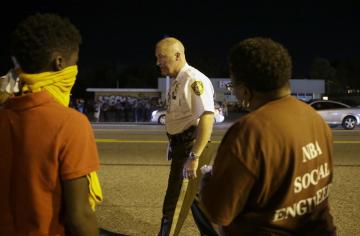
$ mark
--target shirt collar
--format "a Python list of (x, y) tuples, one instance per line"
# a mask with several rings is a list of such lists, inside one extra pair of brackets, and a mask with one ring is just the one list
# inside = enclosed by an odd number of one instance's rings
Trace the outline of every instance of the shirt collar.
[(8, 99), (4, 105), (5, 108), (9, 108), (11, 109), (18, 110), (29, 109), (40, 105), (46, 103), (54, 101), (55, 102), (49, 93), (45, 91), (34, 93), (29, 93), (22, 96), (14, 97)]
[(181, 78), (183, 72), (187, 70), (190, 66), (186, 63), (185, 64), (181, 69), (175, 79), (177, 81), (179, 81)]

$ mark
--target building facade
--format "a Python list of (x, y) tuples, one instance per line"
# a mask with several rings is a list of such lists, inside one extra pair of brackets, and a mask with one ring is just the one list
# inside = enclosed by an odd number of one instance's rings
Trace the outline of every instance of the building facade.
[[(124, 96), (140, 98), (160, 98), (164, 102), (166, 102), (167, 95), (172, 79), (168, 77), (162, 77), (158, 79), (158, 88), (156, 89), (151, 88), (147, 89), (133, 88), (89, 88), (85, 91), (89, 92), (93, 92), (96, 101), (98, 97), (111, 96)], [(290, 86), (292, 91), (292, 95), (302, 100), (307, 101), (311, 99), (321, 99), (325, 92), (325, 80), (293, 79), (290, 79)], [(222, 102), (235, 103), (237, 98), (227, 90), (226, 85), (231, 82), (230, 78), (211, 78), (215, 93), (215, 100)]]
[[(325, 80), (293, 79), (290, 79), (290, 86), (292, 91), (292, 95), (302, 100), (307, 101), (311, 99), (321, 99), (323, 94), (325, 94)], [(236, 97), (227, 90), (226, 85), (231, 82), (230, 78), (210, 78), (214, 88), (215, 92), (215, 100), (225, 102), (231, 103), (236, 102)], [(171, 83), (172, 78), (165, 78), (161, 77), (163, 78), (158, 78), (158, 89), (161, 93), (161, 97), (164, 101), (166, 99), (166, 95)]]

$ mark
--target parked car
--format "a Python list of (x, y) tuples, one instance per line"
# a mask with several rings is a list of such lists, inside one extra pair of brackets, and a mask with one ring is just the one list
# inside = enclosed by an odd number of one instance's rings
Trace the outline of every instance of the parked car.
[(329, 125), (341, 125), (345, 129), (349, 130), (353, 129), (360, 124), (360, 107), (352, 107), (344, 103), (336, 101), (328, 100), (316, 100), (314, 101), (310, 101), (309, 103), (323, 118)]
[[(165, 118), (166, 110), (167, 109), (160, 109), (152, 111), (151, 122), (154, 122), (163, 125), (165, 124), (166, 116)], [(216, 102), (215, 105), (214, 121), (215, 123), (219, 123), (223, 122), (225, 118), (223, 112), (223, 108), (220, 104)]]

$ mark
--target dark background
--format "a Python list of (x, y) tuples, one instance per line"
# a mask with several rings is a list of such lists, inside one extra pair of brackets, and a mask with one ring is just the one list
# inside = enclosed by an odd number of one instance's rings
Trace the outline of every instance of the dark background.
[(0, 18), (2, 33), (0, 39), (0, 73), (5, 74), (11, 65), (7, 47), (9, 34), (21, 19), (36, 12), (54, 12), (67, 17), (79, 28), (83, 38), (80, 54), (78, 82), (74, 89), (74, 93), (83, 94), (86, 87), (157, 87), (157, 78), (159, 74), (155, 65), (154, 46), (163, 36), (173, 36), (179, 38), (185, 45), (188, 62), (201, 70), (210, 77), (228, 77), (227, 64), (227, 54), (233, 44), (248, 37), (259, 36), (270, 37), (284, 44), (288, 49), (293, 59), (293, 78), (325, 79), (342, 88), (360, 88), (360, 35), (358, 23), (360, 16), (360, 1), (289, 1), (285, 5), (271, 1), (233, 2), (219, 1), (108, 1), (104, 0), (95, 2), (77, 1), (46, 1), (10, 2), (8, 8), (3, 7)]

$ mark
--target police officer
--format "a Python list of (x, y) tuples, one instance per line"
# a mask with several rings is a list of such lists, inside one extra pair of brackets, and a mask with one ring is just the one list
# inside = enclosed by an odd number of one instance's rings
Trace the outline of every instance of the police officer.
[(195, 68), (187, 64), (185, 56), (185, 50), (183, 44), (176, 38), (169, 37), (163, 39), (156, 44), (155, 55), (156, 53), (157, 63), (163, 76), (169, 76), (173, 79), (170, 90), (168, 94), (168, 100), (166, 116), (166, 128), (169, 139), (169, 147), (168, 158), (172, 160), (166, 193), (163, 205), (163, 215), (159, 235), (177, 235), (181, 227), (192, 204), (193, 215), (196, 222), (202, 235), (212, 235), (206, 227), (206, 220), (195, 216), (195, 211), (199, 217), (201, 214), (193, 203), (198, 187), (199, 182), (197, 176), (199, 174), (198, 167), (202, 162), (203, 152), (206, 148), (211, 136), (214, 119), (214, 89), (208, 77)]

